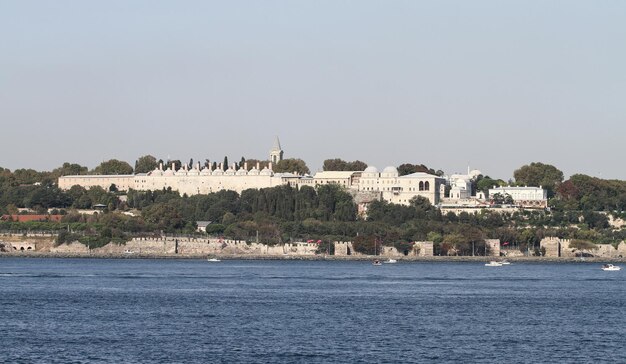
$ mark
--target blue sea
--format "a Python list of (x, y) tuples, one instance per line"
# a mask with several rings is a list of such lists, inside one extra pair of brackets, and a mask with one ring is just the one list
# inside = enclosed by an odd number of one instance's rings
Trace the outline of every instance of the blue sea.
[(603, 272), (597, 263), (544, 264), (520, 263), (502, 267), (486, 267), (481, 263), (436, 263), (415, 262), (373, 266), (369, 262), (311, 261), (225, 261), (212, 263), (202, 260), (77, 259), (32, 259), (0, 258), (0, 362), (15, 363), (426, 363), (430, 362), (471, 363), (626, 363), (626, 271)]

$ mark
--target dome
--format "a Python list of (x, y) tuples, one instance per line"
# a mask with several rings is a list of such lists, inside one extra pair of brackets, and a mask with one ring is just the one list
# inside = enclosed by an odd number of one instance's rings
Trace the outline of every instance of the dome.
[(378, 169), (374, 166), (368, 166), (364, 171), (364, 172), (369, 173), (378, 173)]
[(194, 175), (196, 176), (200, 174), (200, 172), (196, 169), (194, 168), (188, 171), (188, 175)]
[(260, 175), (267, 176), (272, 176), (273, 174), (272, 170), (271, 170), (267, 167), (263, 169), (260, 173)]
[(225, 173), (219, 168), (215, 169), (212, 173), (212, 175), (222, 175)]
[(396, 167), (392, 166), (389, 166), (385, 167), (382, 173), (390, 173), (397, 174), (398, 172)]
[(168, 168), (163, 174), (165, 176), (172, 176), (174, 175), (174, 171), (172, 169)]
[(232, 176), (235, 175), (236, 171), (232, 168), (230, 168), (224, 172), (224, 175)]
[(248, 175), (259, 175), (259, 173), (260, 173), (258, 169), (254, 168), (252, 168), (248, 173)]
[(181, 168), (182, 169), (180, 169), (174, 174), (178, 176), (182, 176), (187, 175), (187, 171)]
[(482, 174), (483, 173), (479, 170), (472, 170), (471, 172), (470, 170), (469, 176), (471, 176), (473, 178), (478, 176)]
[(246, 172), (245, 168), (239, 168), (241, 169), (237, 170), (236, 175), (239, 176), (243, 176), (247, 175), (247, 170)]
[(209, 175), (211, 175), (211, 170), (209, 168), (205, 168), (199, 173), (204, 176)]
[(151, 172), (150, 173), (149, 175), (154, 176), (162, 176), (164, 172), (157, 168)]

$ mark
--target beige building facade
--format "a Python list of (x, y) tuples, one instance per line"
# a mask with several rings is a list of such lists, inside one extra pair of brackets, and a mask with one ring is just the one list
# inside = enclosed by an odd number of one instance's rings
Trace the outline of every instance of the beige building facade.
[(398, 170), (392, 166), (386, 167), (381, 173), (374, 167), (370, 166), (363, 171), (359, 180), (358, 187), (358, 192), (377, 192), (381, 193), (382, 199), (389, 202), (397, 204), (408, 205), (413, 197), (420, 196), (426, 198), (434, 205), (439, 203), (441, 196), (442, 185), (445, 185), (445, 179), (438, 176), (420, 172), (402, 176), (399, 176)]

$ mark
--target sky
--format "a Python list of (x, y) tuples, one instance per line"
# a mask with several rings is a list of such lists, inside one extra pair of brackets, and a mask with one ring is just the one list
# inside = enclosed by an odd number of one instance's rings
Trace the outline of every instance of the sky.
[(267, 159), (275, 137), (279, 136), (286, 158), (302, 158), (313, 172), (321, 169), (324, 159), (360, 160), (379, 168), (406, 163), (423, 164), (450, 174), (476, 168), (493, 178), (511, 179), (514, 170), (533, 161), (551, 164), (562, 170), (566, 177), (579, 172), (597, 177), (625, 180), (626, 97), (626, 1), (416, 1), (323, 0), (305, 1), (168, 1), (148, 0), (66, 1), (0, 0), (0, 167), (51, 170), (69, 161), (93, 168), (112, 157), (131, 163), (147, 153), (161, 159), (237, 161), (241, 158)]

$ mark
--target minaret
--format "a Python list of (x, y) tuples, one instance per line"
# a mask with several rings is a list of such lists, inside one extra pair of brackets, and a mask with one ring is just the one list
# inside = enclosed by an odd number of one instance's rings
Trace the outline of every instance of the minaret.
[(278, 163), (279, 161), (283, 160), (283, 150), (282, 150), (280, 145), (279, 138), (276, 136), (274, 144), (271, 151), (270, 152), (270, 161), (274, 164)]

